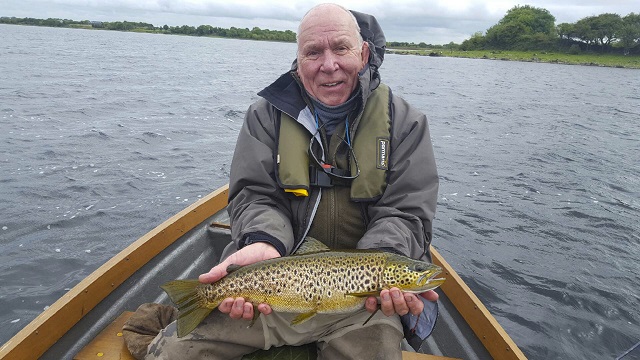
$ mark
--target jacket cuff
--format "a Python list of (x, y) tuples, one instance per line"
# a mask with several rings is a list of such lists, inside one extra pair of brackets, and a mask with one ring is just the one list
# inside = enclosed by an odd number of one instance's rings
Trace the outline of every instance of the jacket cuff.
[(240, 243), (238, 248), (240, 249), (248, 245), (259, 242), (264, 242), (269, 244), (273, 246), (280, 254), (280, 256), (286, 256), (286, 247), (281, 241), (274, 237), (266, 233), (260, 232), (254, 232), (252, 233), (246, 234)]

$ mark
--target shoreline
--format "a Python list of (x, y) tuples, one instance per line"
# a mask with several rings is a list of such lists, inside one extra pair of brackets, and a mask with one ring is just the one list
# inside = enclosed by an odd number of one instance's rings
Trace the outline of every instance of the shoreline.
[[(595, 53), (570, 54), (566, 53), (542, 51), (489, 50), (476, 50), (464, 51), (438, 48), (434, 49), (399, 49), (387, 48), (384, 53), (389, 54), (440, 57), (448, 57), (476, 59), (545, 63), (553, 64), (572, 65), (634, 69), (640, 69), (640, 55), (601, 54)], [(89, 25), (81, 24), (73, 24), (62, 28), (89, 30), (118, 31), (154, 34), (207, 37), (226, 39), (246, 40), (276, 42), (291, 42), (284, 40), (247, 38), (230, 36), (209, 35), (199, 35), (172, 33), (160, 30), (137, 29), (123, 30), (114, 30), (102, 28), (94, 28)], [(40, 25), (1, 23), (0, 24), (45, 27)]]
[(449, 57), (475, 59), (510, 61), (531, 62), (555, 64), (588, 66), (607, 67), (631, 69), (640, 69), (640, 56), (630, 55), (598, 54), (570, 54), (554, 52), (540, 51), (521, 51), (499, 50), (479, 50), (467, 51), (440, 49), (426, 49), (422, 50), (404, 49), (386, 49), (385, 53), (389, 54), (440, 57)]

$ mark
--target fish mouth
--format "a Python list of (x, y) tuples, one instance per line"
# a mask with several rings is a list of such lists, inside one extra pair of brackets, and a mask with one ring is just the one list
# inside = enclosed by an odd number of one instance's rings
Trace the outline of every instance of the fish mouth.
[(424, 273), (417, 279), (416, 283), (421, 289), (425, 291), (434, 289), (438, 287), (444, 283), (445, 279), (441, 278), (434, 279), (434, 277), (441, 273), (441, 271), (439, 268)]
[(446, 279), (444, 278), (439, 278), (435, 279), (431, 279), (426, 282), (426, 285), (423, 289), (423, 291), (426, 291), (435, 289), (439, 287), (444, 283)]

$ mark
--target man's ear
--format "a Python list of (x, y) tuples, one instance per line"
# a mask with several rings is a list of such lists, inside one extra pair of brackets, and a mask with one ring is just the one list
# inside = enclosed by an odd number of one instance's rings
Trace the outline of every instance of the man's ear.
[(370, 54), (369, 45), (369, 44), (367, 41), (363, 41), (362, 52), (361, 50), (362, 62), (362, 66), (364, 67), (368, 63)]

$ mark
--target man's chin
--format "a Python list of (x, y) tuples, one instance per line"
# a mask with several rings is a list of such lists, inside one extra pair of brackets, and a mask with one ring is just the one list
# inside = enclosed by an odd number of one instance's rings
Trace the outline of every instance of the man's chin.
[(330, 94), (332, 95), (322, 95), (318, 97), (318, 101), (319, 100), (326, 105), (332, 106), (336, 106), (344, 103), (348, 98), (348, 96), (340, 95), (336, 95)]

